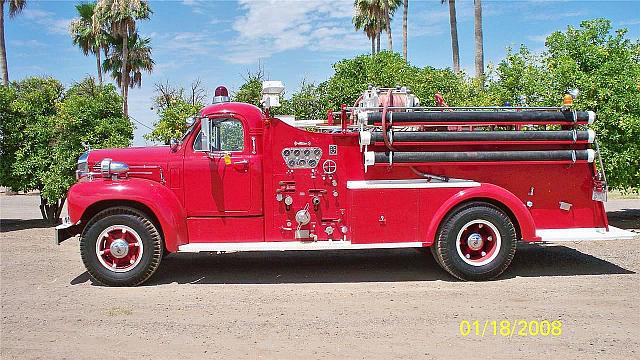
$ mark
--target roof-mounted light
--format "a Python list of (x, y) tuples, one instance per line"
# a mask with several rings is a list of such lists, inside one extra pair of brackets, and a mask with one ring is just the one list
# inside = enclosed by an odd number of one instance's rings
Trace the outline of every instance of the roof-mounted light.
[(229, 102), (230, 100), (229, 94), (227, 88), (223, 86), (219, 86), (215, 89), (213, 101), (212, 103), (214, 104), (218, 103)]
[(280, 106), (280, 97), (284, 91), (284, 84), (280, 81), (264, 81), (262, 84), (262, 93), (263, 97), (261, 102), (265, 108), (278, 107)]

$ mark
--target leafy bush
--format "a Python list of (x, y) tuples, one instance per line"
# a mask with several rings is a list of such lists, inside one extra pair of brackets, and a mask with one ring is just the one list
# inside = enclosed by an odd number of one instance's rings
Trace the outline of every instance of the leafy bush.
[(546, 40), (546, 51), (538, 56), (532, 55), (526, 48), (522, 48), (516, 53), (509, 52), (506, 58), (496, 68), (497, 77), (488, 88), (492, 97), (501, 101), (514, 101), (519, 94), (528, 95), (529, 105), (557, 106), (568, 89), (577, 88), (581, 92), (575, 102), (575, 109), (595, 111), (598, 117), (592, 126), (597, 133), (609, 185), (614, 189), (639, 191), (640, 187), (640, 105), (640, 44), (626, 39), (626, 29), (613, 32), (609, 20), (597, 19), (582, 22), (579, 28), (568, 27), (566, 31), (553, 33)]
[(84, 150), (83, 143), (88, 144), (93, 148), (128, 146), (133, 138), (133, 127), (127, 118), (122, 114), (122, 101), (113, 85), (99, 86), (90, 78), (72, 86), (65, 94), (62, 84), (55, 79), (32, 77), (8, 86), (0, 87), (0, 110), (2, 142), (0, 184), (17, 191), (40, 190), (42, 217), (52, 222), (57, 221), (65, 201), (66, 193), (75, 180), (76, 161)]

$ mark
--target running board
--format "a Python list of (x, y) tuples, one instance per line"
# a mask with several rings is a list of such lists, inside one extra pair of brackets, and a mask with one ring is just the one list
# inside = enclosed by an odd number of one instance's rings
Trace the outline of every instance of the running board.
[(609, 226), (609, 232), (604, 228), (584, 228), (562, 229), (544, 229), (536, 231), (536, 235), (541, 238), (541, 242), (565, 242), (601, 240), (628, 240), (640, 235), (639, 234), (611, 226)]
[(255, 251), (298, 251), (321, 250), (367, 249), (411, 248), (418, 247), (423, 247), (423, 242), (376, 243), (368, 244), (353, 244), (349, 241), (337, 241), (282, 242), (255, 242), (233, 243), (193, 243), (182, 245), (178, 247), (178, 252), (190, 253), (207, 252), (232, 252)]

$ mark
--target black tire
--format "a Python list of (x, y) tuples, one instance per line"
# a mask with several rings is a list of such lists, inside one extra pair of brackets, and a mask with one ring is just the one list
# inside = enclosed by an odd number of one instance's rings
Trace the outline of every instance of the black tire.
[[(88, 272), (96, 282), (109, 286), (133, 286), (140, 285), (151, 277), (160, 265), (164, 249), (161, 235), (156, 227), (145, 214), (135, 209), (126, 207), (114, 207), (102, 211), (93, 217), (88, 223), (83, 232), (80, 243), (80, 250), (83, 262)], [(103, 265), (96, 254), (96, 244), (101, 233), (112, 226), (125, 226), (135, 231), (142, 242), (142, 255), (138, 263), (130, 269), (123, 272), (116, 272)]]
[[(456, 278), (467, 281), (481, 281), (493, 279), (503, 273), (510, 264), (515, 254), (516, 249), (517, 235), (514, 225), (508, 215), (498, 208), (490, 204), (481, 202), (473, 202), (464, 205), (452, 211), (442, 222), (436, 240), (432, 246), (432, 253), (440, 266)], [(475, 221), (490, 223), (498, 231), (500, 240), (495, 251), (495, 257), (490, 257), (474, 265), (469, 264), (458, 252), (458, 234), (462, 232), (464, 226)]]

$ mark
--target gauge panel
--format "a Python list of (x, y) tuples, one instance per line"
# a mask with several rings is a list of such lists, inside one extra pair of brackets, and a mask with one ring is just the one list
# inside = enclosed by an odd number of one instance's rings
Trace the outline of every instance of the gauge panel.
[(322, 150), (317, 147), (296, 147), (292, 148), (287, 148), (283, 149), (281, 153), (285, 163), (290, 169), (309, 169), (316, 168), (319, 163), (322, 156)]

